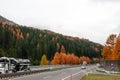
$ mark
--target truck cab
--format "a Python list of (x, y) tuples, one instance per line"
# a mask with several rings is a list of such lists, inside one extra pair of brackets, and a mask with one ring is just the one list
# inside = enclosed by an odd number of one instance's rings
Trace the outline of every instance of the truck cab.
[(4, 74), (8, 73), (9, 69), (10, 62), (9, 64), (10, 60), (6, 57), (1, 57), (0, 60), (0, 74)]
[(1, 57), (0, 60), (0, 74), (13, 73), (19, 71), (25, 71), (30, 70), (30, 60), (28, 59), (18, 59), (5, 57)]

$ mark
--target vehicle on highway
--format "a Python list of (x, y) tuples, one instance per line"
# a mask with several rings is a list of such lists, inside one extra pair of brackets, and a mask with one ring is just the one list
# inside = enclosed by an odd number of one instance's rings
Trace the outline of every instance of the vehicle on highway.
[(83, 61), (81, 68), (82, 69), (86, 69), (87, 63), (86, 61)]
[(18, 59), (5, 57), (1, 57), (0, 60), (0, 74), (12, 73), (15, 72), (25, 70), (23, 71), (30, 70), (30, 60), (28, 59)]
[(86, 69), (86, 66), (82, 66), (81, 69)]

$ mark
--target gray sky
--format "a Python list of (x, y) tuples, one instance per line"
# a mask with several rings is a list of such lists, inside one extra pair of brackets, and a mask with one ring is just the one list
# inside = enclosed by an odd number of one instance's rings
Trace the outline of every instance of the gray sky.
[(36, 27), (40, 29), (49, 29), (58, 33), (63, 33), (61, 34), (72, 36), (76, 36), (81, 38), (85, 38), (90, 40), (96, 42), (103, 44), (105, 43), (106, 39), (109, 35), (113, 33), (118, 34), (120, 31), (120, 0), (0, 0), (0, 15), (1, 15), (19, 24), (24, 25)]

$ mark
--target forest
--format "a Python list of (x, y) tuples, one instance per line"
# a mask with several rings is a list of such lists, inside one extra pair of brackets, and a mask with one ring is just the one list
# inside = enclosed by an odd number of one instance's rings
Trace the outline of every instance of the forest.
[(21, 58), (25, 58), (30, 59), (32, 65), (39, 65), (41, 59), (44, 53), (46, 55), (47, 59), (49, 62), (49, 64), (51, 64), (53, 60), (55, 53), (56, 53), (60, 54), (62, 50), (66, 55), (71, 54), (73, 54), (78, 57), (82, 56), (89, 57), (91, 59), (95, 58), (99, 58), (101, 57), (101, 53), (103, 46), (100, 44), (90, 41), (87, 39), (75, 37), (67, 36), (57, 33), (54, 32), (49, 30), (41, 30), (36, 28), (24, 26), (19, 25), (15, 24), (7, 24), (6, 22), (2, 21), (0, 21), (0, 57), (4, 56), (9, 57)]

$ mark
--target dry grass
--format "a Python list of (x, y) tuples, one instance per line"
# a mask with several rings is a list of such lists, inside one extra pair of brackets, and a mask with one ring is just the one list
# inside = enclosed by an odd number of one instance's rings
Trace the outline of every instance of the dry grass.
[(88, 74), (87, 76), (83, 77), (83, 79), (81, 80), (120, 80), (120, 76), (110, 76), (98, 74)]

